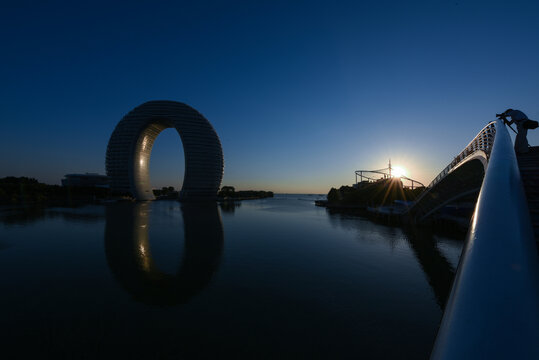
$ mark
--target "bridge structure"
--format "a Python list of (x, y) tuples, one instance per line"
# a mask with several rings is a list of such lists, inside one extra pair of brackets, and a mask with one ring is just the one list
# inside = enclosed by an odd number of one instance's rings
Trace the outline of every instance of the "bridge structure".
[(496, 122), (494, 121), (487, 124), (475, 137), (431, 182), (409, 210), (409, 214), (415, 222), (420, 222), (424, 221), (443, 207), (460, 199), (479, 193), (490, 158), (496, 133)]
[(409, 216), (420, 223), (445, 205), (467, 196), (478, 195), (471, 223), (432, 353), (430, 359), (458, 359), (501, 358), (539, 359), (539, 272), (538, 255), (532, 220), (535, 216), (539, 202), (539, 147), (517, 158), (508, 132), (501, 119), (488, 123), (471, 142), (436, 177), (408, 211)]

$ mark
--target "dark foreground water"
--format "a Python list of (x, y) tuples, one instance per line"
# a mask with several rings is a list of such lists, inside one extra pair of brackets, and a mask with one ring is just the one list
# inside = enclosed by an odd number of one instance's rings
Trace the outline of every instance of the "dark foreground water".
[(355, 216), (332, 214), (313, 205), (314, 196), (288, 195), (265, 200), (245, 201), (240, 206), (223, 208), (217, 205), (183, 205), (177, 202), (125, 203), (69, 209), (49, 209), (22, 214), (4, 213), (0, 219), (0, 349), (2, 358), (33, 357), (47, 358), (360, 358), (425, 359), (429, 356), (462, 245), (461, 241), (435, 236), (424, 230), (420, 232), (381, 225)]

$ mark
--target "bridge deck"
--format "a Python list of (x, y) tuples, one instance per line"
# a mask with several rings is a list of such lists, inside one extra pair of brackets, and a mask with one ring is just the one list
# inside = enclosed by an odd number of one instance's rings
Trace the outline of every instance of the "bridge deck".
[(539, 241), (539, 146), (535, 147), (531, 147), (529, 153), (523, 154), (518, 154), (517, 158), (524, 187), (528, 203), (530, 213), (530, 217), (532, 222), (536, 241)]

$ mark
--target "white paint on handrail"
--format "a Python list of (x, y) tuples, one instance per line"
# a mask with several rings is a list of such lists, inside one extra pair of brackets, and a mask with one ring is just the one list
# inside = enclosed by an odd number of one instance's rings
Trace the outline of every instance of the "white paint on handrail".
[(435, 344), (431, 359), (539, 359), (539, 269), (536, 245), (516, 157), (509, 134), (501, 121), (496, 121), (497, 135), (494, 141), (486, 174), (475, 209), (473, 221), (463, 250), (455, 279)]

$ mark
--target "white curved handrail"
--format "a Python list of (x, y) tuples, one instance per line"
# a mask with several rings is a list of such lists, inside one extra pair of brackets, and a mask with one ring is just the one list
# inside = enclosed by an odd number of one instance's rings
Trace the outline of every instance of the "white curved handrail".
[(473, 221), (461, 256), (456, 275), (433, 350), (431, 359), (539, 359), (539, 269), (536, 246), (525, 195), (515, 154), (510, 136), (500, 120), (496, 122), (497, 135), (493, 144), (489, 162), (474, 213)]
[(470, 142), (429, 184), (416, 200), (415, 203), (419, 203), (422, 198), (436, 185), (448, 175), (448, 174), (471, 156), (475, 156), (479, 150), (485, 153), (488, 159), (492, 150), (496, 132), (496, 121), (492, 121), (487, 124)]
[(431, 188), (444, 178), (448, 173), (469, 156), (473, 154), (475, 151), (480, 150), (484, 151), (489, 158), (492, 148), (496, 132), (496, 121), (492, 121), (485, 126), (476, 136), (453, 160), (450, 164), (446, 166), (427, 187), (427, 189)]

